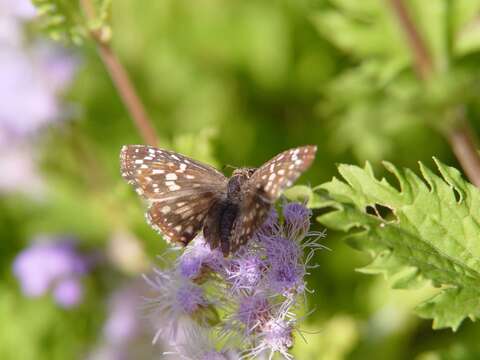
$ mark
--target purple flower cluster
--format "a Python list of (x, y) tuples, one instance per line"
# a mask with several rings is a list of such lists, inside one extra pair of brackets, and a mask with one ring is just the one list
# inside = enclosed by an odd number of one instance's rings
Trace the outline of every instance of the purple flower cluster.
[[(296, 308), (302, 305), (306, 289), (305, 277), (313, 266), (309, 264), (315, 251), (322, 248), (318, 241), (322, 234), (309, 233), (311, 211), (300, 203), (283, 203), (282, 216), (273, 210), (263, 225), (256, 233), (250, 242), (229, 258), (224, 258), (220, 251), (210, 249), (201, 235), (194, 239), (176, 262), (174, 268), (167, 270), (157, 270), (147, 280), (156, 295), (148, 299), (149, 317), (156, 328), (155, 341), (160, 338), (171, 345), (177, 358), (188, 359), (216, 360), (258, 358), (271, 358), (277, 353), (288, 359), (292, 359), (289, 349), (293, 344), (293, 332), (297, 325)], [(221, 339), (221, 349), (211, 340), (213, 332), (215, 339)]]
[(23, 292), (26, 296), (33, 297), (39, 297), (51, 291), (56, 302), (63, 307), (72, 307), (80, 303), (83, 298), (83, 286), (80, 279), (85, 275), (89, 268), (89, 259), (79, 253), (75, 246), (74, 242), (70, 239), (41, 236), (35, 239), (33, 245), (21, 252), (14, 261), (13, 266), (13, 271), (20, 283)]

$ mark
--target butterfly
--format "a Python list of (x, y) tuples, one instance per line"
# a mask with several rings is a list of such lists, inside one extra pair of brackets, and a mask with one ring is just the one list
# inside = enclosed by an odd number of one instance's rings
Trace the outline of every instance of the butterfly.
[(234, 253), (243, 245), (247, 243), (254, 233), (265, 221), (271, 208), (284, 189), (291, 186), (296, 179), (310, 166), (315, 157), (316, 147), (311, 145), (290, 149), (279, 154), (258, 168), (240, 168), (235, 170), (229, 179), (213, 167), (172, 151), (143, 145), (124, 145), (120, 153), (121, 173), (123, 178), (134, 187), (137, 193), (150, 203), (146, 216), (147, 222), (169, 242), (186, 246), (203, 228), (203, 236), (212, 249), (219, 248), (225, 256)]

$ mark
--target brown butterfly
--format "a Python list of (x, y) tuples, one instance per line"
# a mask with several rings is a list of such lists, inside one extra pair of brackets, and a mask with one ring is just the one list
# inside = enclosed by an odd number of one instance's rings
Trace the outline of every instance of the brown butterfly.
[(288, 187), (311, 165), (316, 153), (316, 146), (304, 146), (282, 152), (258, 168), (241, 168), (235, 170), (229, 179), (214, 168), (175, 152), (142, 145), (127, 145), (122, 148), (120, 156), (122, 177), (135, 187), (137, 192), (151, 203), (146, 215), (148, 223), (169, 241), (186, 245), (203, 229), (204, 237), (212, 249), (220, 248), (224, 255), (236, 252), (239, 247), (248, 242), (252, 235), (264, 222), (270, 209), (283, 190)]

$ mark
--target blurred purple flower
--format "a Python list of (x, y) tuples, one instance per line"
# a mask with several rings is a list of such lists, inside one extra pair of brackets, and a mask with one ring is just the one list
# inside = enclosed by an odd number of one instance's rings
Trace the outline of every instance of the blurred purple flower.
[(32, 18), (36, 15), (36, 10), (31, 1), (32, 0), (0, 0), (0, 10), (4, 16), (12, 16), (16, 18), (28, 20)]
[(157, 327), (157, 331), (153, 341), (155, 343), (159, 337), (168, 343), (174, 343), (183, 337), (184, 329), (195, 322), (204, 323), (208, 321), (207, 317), (210, 315), (210, 304), (205, 296), (204, 289), (181, 276), (176, 271), (162, 271), (156, 268), (153, 275), (145, 278), (154, 293), (153, 297), (148, 298), (146, 303), (147, 307), (150, 311), (150, 317), (154, 327)]
[(77, 277), (70, 277), (61, 281), (54, 287), (53, 292), (54, 297), (57, 303), (62, 306), (66, 308), (72, 307), (76, 305), (83, 297), (83, 287), (80, 281)]
[(192, 326), (186, 333), (183, 341), (174, 345), (174, 351), (163, 353), (166, 355), (170, 355), (175, 357), (175, 359), (190, 360), (240, 360), (240, 355), (235, 351), (231, 349), (223, 350), (216, 350), (212, 333), (206, 329), (196, 326)]
[(83, 288), (80, 282), (81, 277), (88, 271), (89, 266), (87, 258), (77, 252), (73, 240), (62, 238), (54, 238), (44, 236), (36, 238), (34, 244), (20, 253), (13, 262), (13, 271), (20, 283), (23, 292), (26, 296), (33, 297), (38, 297), (45, 294), (52, 289), (56, 302), (63, 307), (70, 307), (78, 304), (83, 299)]
[(22, 145), (0, 146), (0, 171), (2, 175), (0, 177), (0, 193), (4, 193), (19, 192), (33, 197), (37, 196), (43, 192), (45, 185), (38, 171), (34, 160), (33, 151), (30, 145), (26, 144), (20, 144)]
[(109, 298), (107, 310), (107, 317), (103, 327), (103, 335), (100, 342), (91, 352), (87, 357), (88, 360), (117, 360), (140, 359), (158, 359), (158, 356), (152, 348), (151, 339), (149, 331), (142, 320), (140, 309), (143, 303), (142, 295), (147, 289), (146, 284), (142, 281), (136, 282), (136, 281), (121, 287), (113, 292)]
[(0, 48), (3, 48), (7, 45), (18, 45), (22, 43), (23, 39), (22, 33), (23, 21), (32, 19), (36, 14), (36, 10), (29, 0), (0, 0)]
[(59, 96), (61, 91), (69, 84), (72, 79), (76, 65), (76, 61), (57, 47), (43, 43), (38, 43), (29, 48), (25, 48), (21, 46), (0, 46), (0, 95), (2, 102), (0, 109), (0, 145), (7, 145), (21, 141), (33, 135), (50, 122), (60, 119), (62, 115), (62, 108)]
[(2, 100), (0, 108), (0, 171), (3, 175), (0, 184), (0, 192), (21, 192), (31, 195), (40, 195), (43, 189), (41, 178), (35, 164), (36, 159), (35, 136), (48, 125), (65, 117), (66, 112), (61, 99), (62, 93), (72, 81), (78, 61), (62, 48), (49, 42), (41, 41), (29, 42), (23, 35), (24, 21), (33, 18), (37, 12), (29, 0), (0, 0), (0, 96)]
[(137, 335), (140, 330), (140, 325), (138, 317), (138, 311), (140, 304), (140, 298), (136, 287), (131, 286), (123, 288), (114, 293), (110, 299), (109, 304), (109, 312), (107, 320), (104, 325), (103, 331), (106, 342), (111, 345), (119, 346), (131, 340)]

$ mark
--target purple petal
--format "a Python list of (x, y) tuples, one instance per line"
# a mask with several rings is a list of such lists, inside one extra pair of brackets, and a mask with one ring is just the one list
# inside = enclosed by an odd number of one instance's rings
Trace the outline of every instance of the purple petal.
[(78, 304), (83, 298), (83, 287), (79, 279), (74, 278), (70, 278), (62, 281), (57, 284), (53, 291), (53, 295), (57, 303), (65, 308), (69, 308), (74, 306)]

